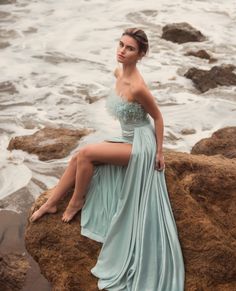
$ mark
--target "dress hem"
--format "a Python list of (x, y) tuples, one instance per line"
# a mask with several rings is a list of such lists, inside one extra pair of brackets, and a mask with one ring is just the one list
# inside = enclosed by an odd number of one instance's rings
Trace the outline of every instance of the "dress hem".
[(105, 238), (101, 236), (88, 230), (88, 229), (82, 227), (81, 230), (81, 235), (85, 236), (89, 238), (98, 242), (103, 243), (105, 239), (103, 239)]

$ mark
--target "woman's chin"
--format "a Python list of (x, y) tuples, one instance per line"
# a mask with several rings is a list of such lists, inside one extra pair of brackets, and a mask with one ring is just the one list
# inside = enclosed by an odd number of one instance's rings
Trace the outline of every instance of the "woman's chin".
[(117, 61), (120, 63), (123, 63), (123, 60), (121, 58), (117, 57)]

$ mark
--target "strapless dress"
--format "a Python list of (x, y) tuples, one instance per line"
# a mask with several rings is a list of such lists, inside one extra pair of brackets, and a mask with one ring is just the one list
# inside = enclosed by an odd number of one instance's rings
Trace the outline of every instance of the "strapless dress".
[(116, 95), (114, 88), (107, 97), (106, 106), (110, 114), (120, 122), (122, 135), (108, 140), (112, 142), (122, 142), (132, 144), (132, 153), (127, 166), (105, 165), (96, 166), (88, 191), (85, 204), (81, 213), (81, 234), (103, 244), (96, 265), (92, 268), (91, 273), (98, 278), (98, 290), (119, 291), (183, 291), (185, 275), (183, 258), (176, 225), (168, 195), (165, 178), (164, 171), (160, 172), (154, 169), (156, 150), (156, 140), (154, 128), (150, 121), (148, 114), (140, 104), (135, 102), (130, 102)]

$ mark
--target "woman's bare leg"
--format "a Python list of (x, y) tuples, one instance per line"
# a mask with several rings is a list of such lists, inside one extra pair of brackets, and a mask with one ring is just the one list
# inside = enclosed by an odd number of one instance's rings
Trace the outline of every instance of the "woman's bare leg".
[(128, 164), (130, 157), (132, 148), (132, 144), (118, 143), (114, 143), (105, 142), (98, 144), (88, 145), (80, 150), (77, 156), (77, 166), (75, 188), (71, 199), (66, 210), (63, 215), (62, 220), (65, 222), (69, 222), (74, 216), (83, 206), (85, 200), (85, 196), (93, 173), (94, 165), (98, 163), (99, 164), (109, 164), (125, 166)]
[(74, 186), (75, 182), (77, 163), (77, 155), (73, 156), (69, 164), (64, 173), (60, 179), (58, 183), (52, 191), (54, 191), (53, 192), (49, 198), (38, 210), (34, 212), (30, 219), (31, 222), (35, 221), (45, 214), (48, 213), (54, 213), (58, 210), (56, 206), (59, 200), (64, 197), (69, 189)]

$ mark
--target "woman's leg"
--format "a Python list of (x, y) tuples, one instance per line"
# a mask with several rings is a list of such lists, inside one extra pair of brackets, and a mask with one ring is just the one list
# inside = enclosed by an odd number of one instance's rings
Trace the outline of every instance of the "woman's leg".
[(52, 194), (49, 198), (46, 203), (41, 206), (38, 210), (34, 212), (30, 219), (31, 222), (35, 221), (45, 214), (48, 213), (55, 213), (57, 210), (56, 206), (59, 200), (64, 197), (69, 189), (75, 185), (75, 188), (71, 199), (62, 219), (65, 222), (69, 222), (74, 216), (83, 206), (87, 189), (93, 173), (94, 164), (102, 164), (127, 165), (130, 157), (132, 146), (131, 144), (102, 142), (104, 143), (89, 145), (80, 149), (79, 152), (74, 155), (60, 180), (54, 189)]
[(51, 196), (49, 198), (38, 210), (34, 212), (30, 219), (31, 223), (32, 222), (38, 219), (43, 215), (46, 213), (55, 213), (57, 210), (56, 206), (59, 200), (64, 197), (69, 189), (74, 186), (75, 182), (77, 163), (77, 155), (74, 155), (64, 173), (60, 179), (57, 185), (53, 188), (53, 192)]
[(75, 188), (72, 197), (66, 210), (63, 215), (62, 220), (65, 222), (69, 222), (74, 216), (83, 206), (90, 181), (93, 174), (94, 164), (108, 164), (119, 165), (124, 166), (128, 164), (130, 157), (132, 148), (131, 144), (120, 143), (116, 143), (102, 142), (104, 143), (89, 145), (81, 149), (77, 155), (77, 166)]

